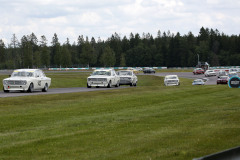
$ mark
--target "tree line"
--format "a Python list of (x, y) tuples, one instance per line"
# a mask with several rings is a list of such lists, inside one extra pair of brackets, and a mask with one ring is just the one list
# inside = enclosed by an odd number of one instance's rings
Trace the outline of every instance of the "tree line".
[(192, 67), (196, 66), (199, 56), (201, 61), (210, 63), (211, 66), (240, 66), (240, 35), (232, 35), (230, 36), (219, 32), (216, 28), (215, 30), (202, 27), (196, 37), (190, 32), (186, 35), (174, 34), (169, 31), (165, 32), (158, 31), (157, 36), (154, 38), (150, 33), (136, 34), (130, 33), (130, 37), (122, 37), (116, 33), (104, 41), (99, 38), (96, 41), (94, 37), (90, 39), (81, 35), (78, 37), (77, 42), (70, 44), (68, 37), (65, 43), (60, 44), (56, 32), (52, 38), (51, 45), (48, 45), (48, 41), (44, 35), (38, 39), (34, 33), (22, 37), (20, 42), (14, 33), (9, 44), (4, 44), (3, 40), (0, 40), (0, 69), (31, 68), (65, 67), (71, 68), (72, 67), (145, 67), (159, 66), (176, 67)]

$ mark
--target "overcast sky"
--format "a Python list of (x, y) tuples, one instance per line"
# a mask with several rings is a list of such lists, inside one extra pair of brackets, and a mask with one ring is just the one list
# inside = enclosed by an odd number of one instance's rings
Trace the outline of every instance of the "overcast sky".
[(49, 44), (52, 40), (52, 38), (55, 32), (59, 39), (60, 43), (64, 43), (68, 37), (71, 43), (76, 42), (79, 35), (88, 36), (89, 38), (94, 37), (97, 41), (98, 37), (104, 40), (116, 32), (122, 37), (125, 35), (129, 38), (130, 33), (149, 33), (156, 37), (158, 30), (167, 32), (169, 30), (173, 33), (180, 32), (181, 35), (187, 34), (190, 30), (194, 35), (198, 35), (201, 26), (220, 30), (219, 31), (229, 35), (240, 35), (240, 0), (0, 0), (0, 39), (3, 39), (5, 43), (10, 43), (13, 34), (16, 34), (19, 42), (23, 35), (28, 35), (33, 32), (40, 41), (40, 36), (45, 35)]

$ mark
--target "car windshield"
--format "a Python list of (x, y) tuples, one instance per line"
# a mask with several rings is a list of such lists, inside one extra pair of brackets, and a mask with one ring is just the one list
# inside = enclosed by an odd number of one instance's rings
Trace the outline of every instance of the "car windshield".
[(220, 79), (227, 79), (229, 77), (220, 77)]
[(171, 76), (169, 77), (165, 78), (167, 79), (177, 79), (177, 77), (175, 76)]
[(194, 82), (202, 82), (202, 80), (198, 79), (200, 80), (194, 80)]
[(94, 71), (92, 75), (105, 75), (110, 76), (111, 74), (111, 72), (109, 71)]
[(26, 72), (24, 71), (20, 72), (16, 71), (12, 73), (11, 77), (33, 77), (33, 72)]
[(130, 75), (131, 77), (132, 73), (133, 72), (127, 71), (120, 71), (119, 70), (118, 75)]

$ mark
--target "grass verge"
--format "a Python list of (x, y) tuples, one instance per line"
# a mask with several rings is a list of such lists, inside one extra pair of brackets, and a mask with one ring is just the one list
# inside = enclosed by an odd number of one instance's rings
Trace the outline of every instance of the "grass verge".
[(139, 87), (133, 87), (124, 89), (79, 93), (33, 96), (9, 98), (0, 99), (0, 159), (68, 159), (115, 159), (120, 160), (124, 159), (128, 160), (137, 159), (162, 159), (170, 160), (174, 159), (183, 160), (190, 159), (208, 154), (239, 145), (240, 137), (239, 101), (240, 97), (238, 89), (230, 89), (226, 86), (191, 86), (191, 80), (181, 79), (181, 86), (166, 87), (162, 86), (164, 78), (152, 76), (139, 76)]

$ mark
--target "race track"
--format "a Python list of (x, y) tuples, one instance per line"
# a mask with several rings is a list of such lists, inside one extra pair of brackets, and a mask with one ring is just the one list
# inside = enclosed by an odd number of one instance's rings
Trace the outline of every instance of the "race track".
[[(23, 93), (18, 91), (7, 93), (2, 92), (4, 91), (0, 91), (0, 98), (7, 97), (13, 97), (34, 95), (38, 95), (55, 94), (67, 93), (82, 92), (86, 92), (95, 91), (106, 90), (117, 89), (126, 88), (129, 86), (120, 86), (122, 87), (114, 88), (116, 87), (110, 88), (88, 88), (84, 87), (70, 88), (49, 88), (48, 92), (34, 91), (33, 93), (23, 92)], [(218, 76), (209, 77), (205, 77), (203, 74), (199, 75), (193, 75), (193, 73), (191, 72), (161, 72), (163, 73), (149, 74), (144, 74), (142, 73), (137, 75), (150, 75), (161, 76), (163, 77), (167, 75), (178, 75), (178, 77), (184, 78), (195, 79), (202, 78), (206, 78), (209, 80), (204, 84), (209, 85), (216, 85), (217, 77)], [(3, 73), (2, 74), (10, 73), (11, 72), (7, 71)]]
[(178, 77), (192, 79), (194, 80), (195, 79), (207, 78), (209, 80), (204, 84), (207, 85), (216, 85), (217, 77), (218, 76), (205, 77), (205, 75), (204, 74), (196, 75), (195, 75), (191, 72), (172, 72), (170, 73), (157, 73), (154, 75), (159, 76), (174, 75), (178, 75)]
[(55, 94), (70, 93), (79, 92), (83, 92), (98, 91), (105, 90), (120, 89), (129, 87), (127, 86), (120, 86), (122, 87), (105, 88), (94, 88), (96, 87), (92, 88), (81, 87), (73, 88), (49, 88), (48, 92), (43, 92), (39, 90), (40, 91), (35, 91), (31, 93), (26, 92), (14, 91), (10, 91), (9, 93), (5, 93), (2, 91), (0, 91), (0, 98), (8, 97), (12, 97), (27, 96), (38, 95)]

